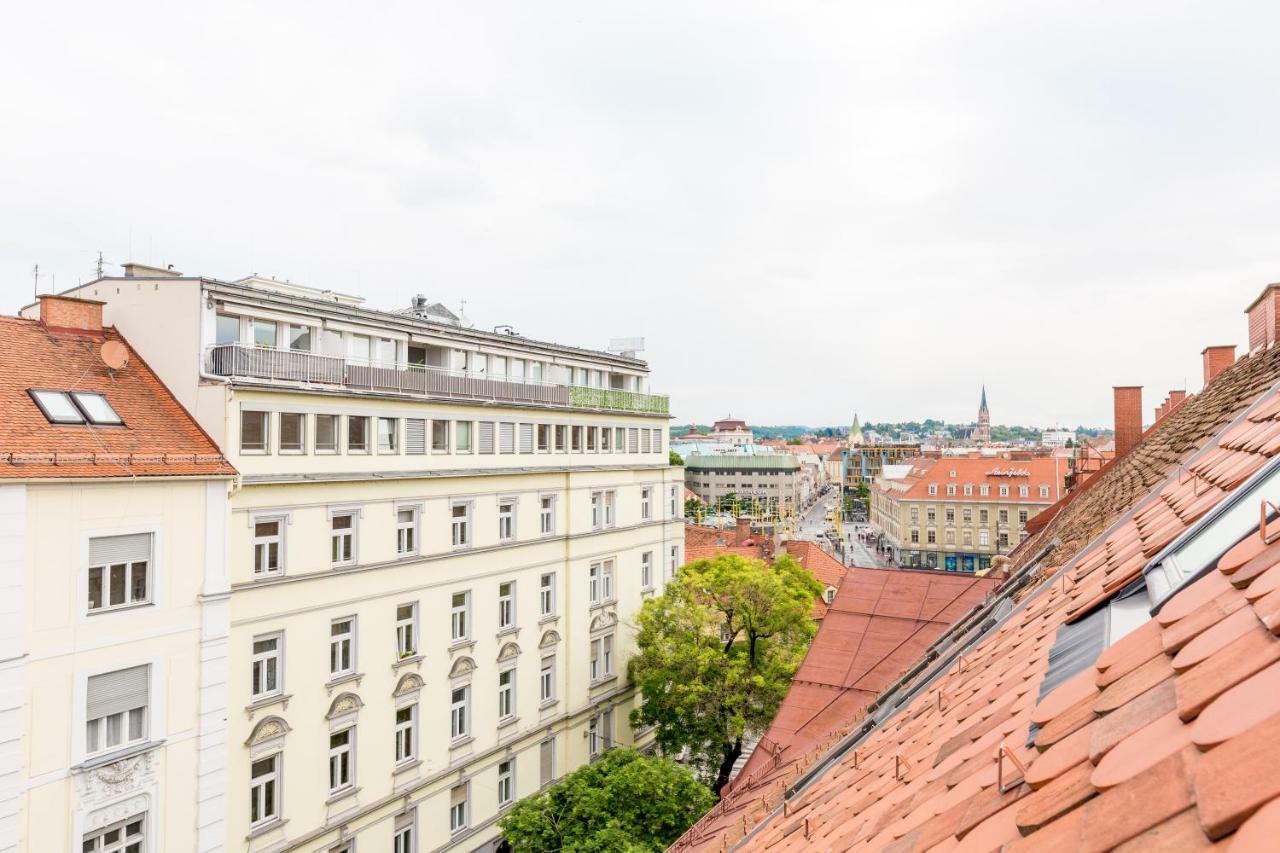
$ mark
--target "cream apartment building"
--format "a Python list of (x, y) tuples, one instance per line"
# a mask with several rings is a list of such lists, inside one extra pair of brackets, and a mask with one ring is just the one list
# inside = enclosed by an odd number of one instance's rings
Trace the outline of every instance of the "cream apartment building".
[(1045, 457), (1018, 459), (993, 455), (976, 455), (967, 457), (909, 458), (900, 464), (886, 465), (871, 488), (871, 522), (881, 531), (882, 543), (889, 548), (894, 562), (899, 566), (966, 572), (985, 572), (995, 556), (1008, 553), (1022, 541), (1028, 520), (1063, 497), (1067, 467), (1063, 458)]
[(76, 292), (105, 302), (106, 316), (126, 333), (242, 473), (230, 500), (227, 549), (231, 592), (226, 832), (229, 851), (496, 850), (501, 810), (616, 744), (646, 743), (627, 723), (636, 696), (625, 676), (634, 613), (646, 596), (658, 594), (682, 558), (681, 479), (667, 466), (667, 398), (647, 393), (647, 366), (637, 359), (463, 327), (445, 308), (420, 300), (403, 312), (370, 311), (358, 298), (256, 278), (225, 282), (130, 265), (124, 277), (94, 281)]
[(160, 853), (171, 850), (216, 851), (224, 848), (229, 590), (225, 559), (228, 490), (235, 471), (116, 331), (101, 326), (102, 304), (43, 296), (29, 319), (0, 316), (0, 591), (0, 851), (111, 853)]

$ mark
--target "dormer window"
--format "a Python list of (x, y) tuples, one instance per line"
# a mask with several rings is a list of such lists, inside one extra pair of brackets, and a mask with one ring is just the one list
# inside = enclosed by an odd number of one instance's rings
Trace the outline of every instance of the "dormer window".
[(48, 390), (29, 389), (29, 394), (51, 424), (73, 424), (122, 425), (122, 420), (102, 394), (91, 392), (67, 392)]

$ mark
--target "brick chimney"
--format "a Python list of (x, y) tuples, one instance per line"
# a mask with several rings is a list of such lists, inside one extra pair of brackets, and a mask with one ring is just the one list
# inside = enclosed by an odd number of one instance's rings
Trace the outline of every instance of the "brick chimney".
[(736, 520), (735, 540), (735, 544), (741, 545), (745, 540), (751, 536), (751, 523), (749, 519), (740, 518)]
[(1142, 434), (1142, 417), (1141, 413), (1142, 397), (1142, 386), (1114, 386), (1115, 446), (1115, 454), (1118, 459), (1139, 442)]
[(1202, 352), (1204, 371), (1204, 384), (1208, 385), (1215, 377), (1235, 361), (1235, 345), (1207, 346)]
[(1280, 283), (1267, 284), (1261, 294), (1246, 310), (1248, 320), (1249, 342), (1249, 350), (1251, 354), (1274, 344), (1280, 330), (1280, 313), (1277, 309), (1280, 304)]
[(39, 297), (39, 311), (40, 321), (46, 328), (94, 331), (100, 332), (103, 327), (103, 302), (42, 293)]
[(1185, 401), (1187, 394), (1186, 390), (1170, 390), (1168, 400), (1168, 410), (1171, 411)]

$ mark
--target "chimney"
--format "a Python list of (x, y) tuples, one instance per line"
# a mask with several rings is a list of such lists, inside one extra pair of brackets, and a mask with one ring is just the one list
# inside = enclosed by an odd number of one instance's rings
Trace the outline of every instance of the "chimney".
[(1142, 433), (1142, 418), (1141, 414), (1142, 396), (1142, 386), (1114, 386), (1115, 450), (1116, 459), (1121, 457), (1140, 441)]
[(133, 262), (123, 264), (124, 275), (128, 278), (172, 278), (181, 277), (182, 273), (174, 269), (172, 264), (162, 268)]
[(40, 294), (39, 299), (39, 313), (40, 321), (46, 328), (93, 331), (100, 332), (103, 327), (103, 302), (62, 296), (51, 294)]
[(1207, 346), (1202, 352), (1204, 371), (1204, 384), (1207, 385), (1222, 371), (1233, 364), (1235, 360), (1235, 345)]
[(1168, 400), (1168, 411), (1172, 411), (1178, 407), (1186, 398), (1187, 394), (1186, 390), (1170, 390)]
[(1154, 420), (1157, 421), (1163, 416), (1164, 412), (1164, 405), (1155, 407), (1153, 414)]
[(1280, 302), (1280, 283), (1273, 283), (1266, 286), (1261, 294), (1246, 310), (1248, 320), (1249, 350), (1251, 354), (1274, 344), (1277, 338), (1278, 324), (1280, 317), (1277, 307)]
[(735, 544), (742, 544), (745, 540), (751, 536), (751, 523), (749, 519), (740, 518), (736, 520)]

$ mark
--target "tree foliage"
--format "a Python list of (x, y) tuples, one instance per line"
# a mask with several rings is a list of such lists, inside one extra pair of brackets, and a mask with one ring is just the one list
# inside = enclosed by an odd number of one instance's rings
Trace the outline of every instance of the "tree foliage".
[(685, 517), (697, 516), (701, 510), (703, 505), (697, 498), (685, 498), (684, 505), (684, 513)]
[(633, 853), (664, 850), (713, 805), (714, 795), (687, 770), (669, 759), (645, 755), (631, 749), (618, 748), (608, 751), (598, 761), (582, 766), (545, 791), (518, 802), (498, 823), (506, 839), (516, 853), (539, 853), (557, 851), (568, 853), (595, 853), (601, 851)]
[(669, 464), (673, 466), (684, 466), (684, 462), (680, 455), (673, 450), (669, 450)]
[(816, 629), (809, 615), (815, 599), (824, 587), (802, 566), (784, 554), (772, 566), (731, 553), (686, 564), (660, 597), (645, 602), (638, 616), (637, 653), (629, 662), (629, 675), (642, 691), (643, 703), (631, 713), (633, 726), (654, 726), (658, 744), (670, 755), (688, 746), (699, 768), (718, 790), (727, 780), (747, 732), (763, 732), (772, 719)]

